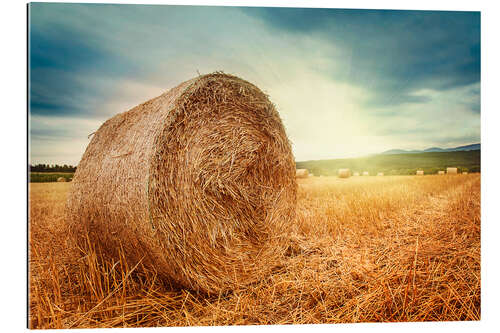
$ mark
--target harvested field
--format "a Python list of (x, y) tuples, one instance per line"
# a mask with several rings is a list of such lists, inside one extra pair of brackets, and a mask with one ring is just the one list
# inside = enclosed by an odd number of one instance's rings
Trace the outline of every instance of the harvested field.
[(110, 327), (324, 323), (480, 320), (480, 174), (442, 176), (430, 175), (425, 177), (409, 176), (362, 177), (343, 179), (335, 177), (314, 177), (298, 180), (297, 217), (292, 226), (288, 249), (272, 273), (259, 281), (224, 294), (204, 296), (191, 290), (172, 287), (160, 283), (154, 272), (140, 264), (130, 268), (124, 260), (109, 262), (101, 258), (96, 250), (83, 252), (70, 246), (64, 218), (64, 209), (71, 183), (30, 183), (29, 271), (30, 275), (29, 324), (31, 328)]

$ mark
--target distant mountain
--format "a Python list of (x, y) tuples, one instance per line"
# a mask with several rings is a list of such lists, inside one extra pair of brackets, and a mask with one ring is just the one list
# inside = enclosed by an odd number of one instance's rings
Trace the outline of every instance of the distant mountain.
[(424, 152), (444, 152), (447, 150), (437, 147), (433, 147), (431, 148), (429, 148), (422, 151)]
[(482, 144), (478, 143), (477, 144), (473, 144), (451, 148), (447, 148), (445, 149), (437, 147), (433, 147), (423, 150), (410, 150), (394, 149), (388, 150), (382, 153), (380, 153), (384, 155), (401, 154), (410, 154), (428, 152), (444, 152), (459, 151), (463, 151), (480, 150), (481, 149), (481, 145)]
[(481, 148), (481, 144), (479, 143), (477, 144), (473, 144), (464, 146), (460, 146), (455, 148), (452, 148), (452, 150), (446, 150), (449, 151), (463, 151), (476, 150), (480, 150)]
[(392, 150), (388, 150), (382, 153), (383, 154), (406, 154), (410, 152), (405, 150), (399, 149), (390, 149)]

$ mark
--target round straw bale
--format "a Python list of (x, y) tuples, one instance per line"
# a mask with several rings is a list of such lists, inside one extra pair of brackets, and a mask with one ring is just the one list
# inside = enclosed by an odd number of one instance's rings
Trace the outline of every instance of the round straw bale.
[(438, 175), (443, 175), (446, 173), (442, 170), (439, 170), (438, 173)]
[(296, 172), (296, 178), (307, 178), (309, 175), (309, 173), (307, 169), (297, 169)]
[(361, 174), (364, 176), (369, 176), (369, 172), (367, 171), (365, 171)]
[(463, 171), (462, 174), (467, 175), (469, 173), (467, 171)]
[(190, 289), (211, 294), (227, 291), (259, 280), (277, 264), (286, 249), (287, 230), (295, 216), (297, 184), (295, 177), (295, 164), (290, 145), (277, 110), (264, 93), (252, 84), (237, 77), (221, 73), (200, 76), (185, 82), (167, 92), (106, 121), (94, 135), (77, 168), (67, 206), (67, 220), (77, 239), (82, 242), (88, 233), (89, 241), (101, 250), (104, 256), (117, 260), (123, 254), (130, 268), (140, 262), (145, 267), (154, 269), (160, 278)]
[(350, 170), (345, 168), (343, 169), (338, 169), (338, 177), (341, 178), (349, 178), (350, 176)]
[(448, 167), (446, 171), (447, 174), (456, 174), (458, 173), (458, 169), (455, 167)]
[(377, 176), (384, 176), (384, 173), (383, 172), (379, 172), (378, 171)]
[(57, 182), (66, 182), (66, 178), (62, 177), (58, 177), (57, 180)]
[(416, 175), (424, 175), (424, 171), (422, 170), (417, 170), (416, 173)]

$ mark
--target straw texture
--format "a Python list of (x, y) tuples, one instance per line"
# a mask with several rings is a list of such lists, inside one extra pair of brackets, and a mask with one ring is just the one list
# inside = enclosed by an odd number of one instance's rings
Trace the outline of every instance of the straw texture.
[(455, 167), (448, 167), (446, 171), (447, 174), (458, 174), (458, 169)]
[(163, 94), (105, 122), (94, 135), (77, 168), (67, 206), (67, 219), (77, 239), (81, 241), (86, 237), (109, 257), (118, 259), (121, 247), (130, 266), (139, 263), (156, 271), (159, 277), (191, 289), (209, 294), (223, 292), (256, 281), (269, 272), (285, 251), (287, 231), (295, 215), (297, 184), (295, 178), (295, 165), (290, 145), (278, 113), (265, 94), (255, 86), (237, 77), (221, 73), (214, 73), (189, 80)]

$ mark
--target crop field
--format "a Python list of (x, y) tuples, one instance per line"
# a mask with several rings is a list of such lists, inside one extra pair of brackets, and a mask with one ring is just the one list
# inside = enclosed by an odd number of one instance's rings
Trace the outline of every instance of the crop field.
[(480, 268), (480, 173), (464, 175), (447, 175), (364, 177), (339, 178), (335, 177), (314, 177), (299, 180), (297, 215), (290, 234), (288, 250), (271, 274), (258, 282), (225, 294), (205, 296), (186, 289), (179, 289), (160, 283), (154, 272), (142, 266), (128, 267), (124, 261), (108, 262), (101, 258), (97, 249), (83, 250), (73, 245), (64, 221), (64, 208), (71, 183), (30, 183), (29, 191), (29, 327), (34, 328), (67, 328), (279, 324), (480, 320), (481, 273)]
[(35, 183), (37, 183), (56, 182), (59, 177), (65, 178), (67, 182), (68, 181), (73, 177), (74, 173), (66, 172), (30, 172), (29, 175), (30, 182)]

